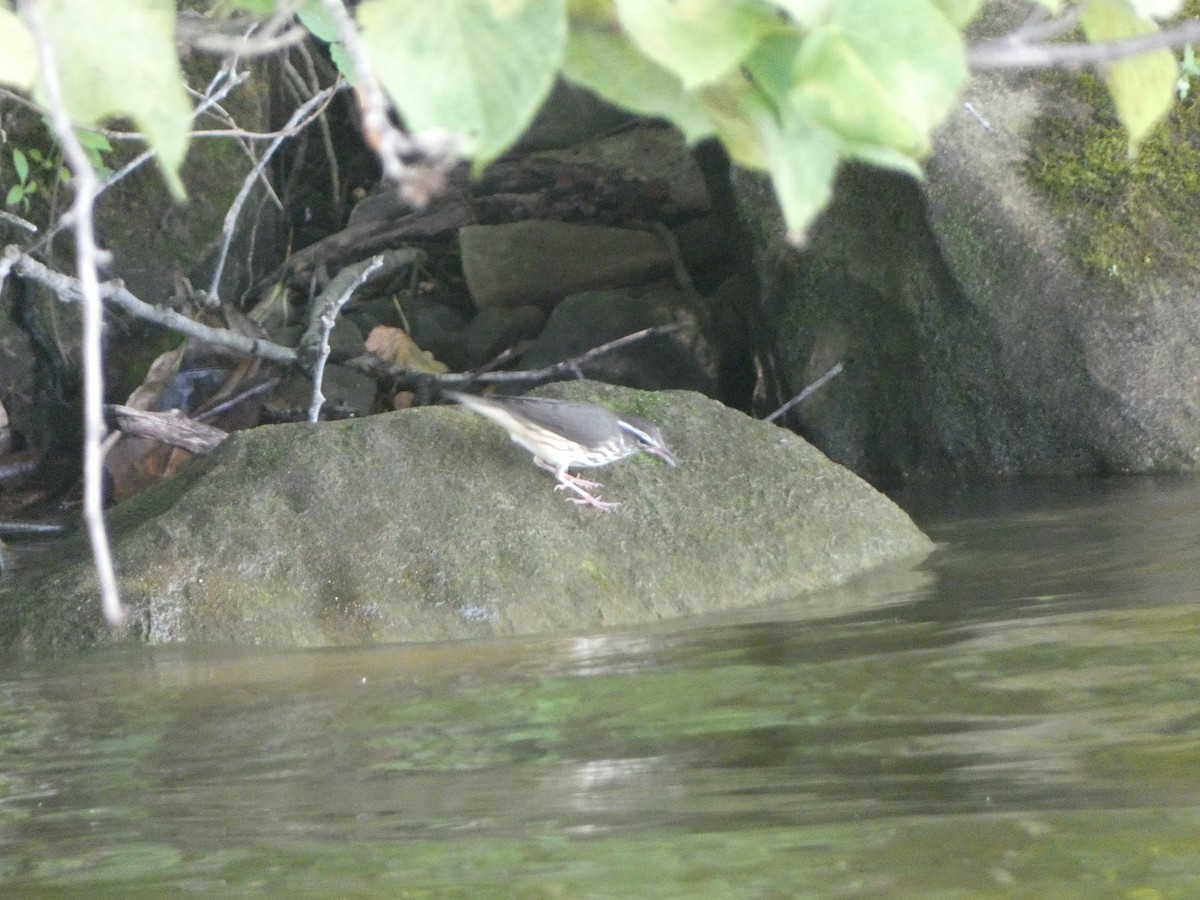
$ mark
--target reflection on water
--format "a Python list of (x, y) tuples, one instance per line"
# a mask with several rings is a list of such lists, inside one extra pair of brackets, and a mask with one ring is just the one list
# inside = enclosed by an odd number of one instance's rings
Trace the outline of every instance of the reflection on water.
[(183, 648), (95, 653), (81, 658), (9, 665), (0, 676), (0, 892), (155, 896), (170, 892), (281, 896), (1014, 896), (1200, 896), (1200, 609), (1200, 481), (1131, 479), (1070, 486), (1026, 485), (940, 501), (937, 515), (917, 514), (942, 547), (919, 573), (885, 571), (834, 592), (718, 619), (565, 637), (268, 655)]

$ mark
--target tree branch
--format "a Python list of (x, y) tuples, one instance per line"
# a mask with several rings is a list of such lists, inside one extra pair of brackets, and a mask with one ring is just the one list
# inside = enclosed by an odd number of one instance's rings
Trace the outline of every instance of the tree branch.
[[(99, 297), (133, 316), (176, 331), (190, 338), (229, 350), (242, 356), (254, 356), (285, 365), (297, 364), (298, 357), (295, 350), (260, 338), (252, 338), (224, 329), (214, 328), (195, 321), (173, 310), (152, 306), (129, 292), (119, 280), (97, 284)], [(38, 282), (52, 291), (64, 302), (81, 302), (83, 295), (80, 280), (52, 270), (23, 252), (14, 244), (4, 249), (4, 262), (19, 274)]]
[(286, 138), (291, 136), (306, 124), (306, 119), (329, 101), (339, 88), (332, 86), (316, 93), (295, 110), (285, 125), (268, 146), (244, 180), (237, 196), (227, 212), (223, 223), (221, 247), (210, 283), (209, 298), (214, 305), (219, 302), (218, 290), (239, 214), (252, 188), (267, 164)]
[(51, 126), (73, 173), (75, 196), (72, 206), (79, 293), (83, 304), (82, 357), (84, 404), (83, 513), (98, 579), (104, 616), (113, 627), (125, 621), (126, 611), (121, 603), (103, 510), (103, 440), (107, 431), (103, 411), (102, 325), (103, 315), (98, 269), (102, 254), (95, 241), (93, 213), (100, 183), (85, 150), (81, 144), (65, 107), (52, 47), (48, 39), (36, 2), (25, 1), (20, 4), (20, 12), (37, 45), (40, 71), (40, 85), (46, 99)]
[[(337, 315), (358, 288), (372, 277), (384, 264), (384, 255), (377, 255), (355, 267), (341, 271), (321, 295), (314, 300), (310, 314), (310, 325), (305, 337), (306, 341), (312, 335), (316, 340), (316, 359), (312, 369), (313, 386), (307, 420), (313, 424), (318, 421), (320, 410), (326, 400), (322, 388), (325, 365), (331, 350), (328, 338), (336, 321)], [(412, 260), (419, 251), (412, 251)]]
[(966, 48), (969, 67), (977, 71), (1008, 69), (1081, 68), (1114, 62), (1156, 50), (1179, 47), (1200, 40), (1200, 20), (1190, 20), (1171, 28), (1121, 40), (1092, 43), (1027, 43), (1019, 33)]
[(210, 454), (229, 434), (223, 430), (184, 416), (177, 411), (167, 412), (154, 412), (137, 409), (122, 405), (113, 404), (106, 407), (107, 412), (113, 417), (119, 430), (125, 434), (148, 438), (198, 454)]
[[(424, 207), (432, 197), (443, 190), (447, 174), (456, 164), (460, 155), (457, 138), (449, 133), (427, 133), (411, 136), (392, 125), (389, 116), (390, 104), (377, 78), (366, 47), (350, 14), (341, 0), (321, 0), (321, 5), (333, 23), (354, 69), (356, 80), (355, 88), (362, 116), (362, 128), (366, 141), (379, 157), (386, 178), (398, 185), (404, 199), (418, 207)], [(419, 165), (405, 161), (406, 157), (418, 157), (424, 161)]]

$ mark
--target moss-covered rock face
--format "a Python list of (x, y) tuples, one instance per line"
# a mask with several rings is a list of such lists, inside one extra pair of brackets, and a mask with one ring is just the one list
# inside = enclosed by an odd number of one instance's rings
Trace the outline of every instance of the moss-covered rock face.
[(1200, 465), (1200, 303), (1200, 121), (1195, 97), (1184, 102), (1132, 160), (1107, 96), (1093, 78), (982, 73), (970, 81), (961, 104), (940, 128), (923, 185), (864, 167), (846, 167), (832, 202), (800, 252), (782, 242), (782, 226), (760, 184), (744, 175), (736, 183), (748, 229), (754, 237), (764, 312), (783, 391), (797, 391), (838, 360), (847, 363), (842, 377), (796, 412), (800, 429), (833, 458), (885, 487), (908, 478), (968, 475), (1195, 471)]
[[(676, 469), (642, 454), (595, 472), (603, 497), (620, 505), (610, 512), (575, 506), (554, 490), (554, 480), (492, 423), (457, 407), (427, 408), (339, 423), (266, 427), (233, 435), (218, 451), (174, 480), (114, 509), (111, 516), (124, 599), (133, 611), (127, 637), (155, 642), (208, 641), (297, 647), (552, 632), (643, 622), (745, 606), (835, 584), (889, 560), (921, 558), (932, 545), (899, 508), (799, 438), (692, 393), (653, 394), (577, 381), (551, 390), (647, 416), (660, 425), (680, 464)], [(33, 648), (80, 645), (121, 636), (104, 631), (87, 550), (80, 539), (0, 594), (0, 644)]]
[(1131, 157), (1127, 137), (1116, 116), (1104, 85), (1095, 76), (1055, 74), (1042, 77), (1057, 101), (1033, 121), (1029, 136), (1029, 156), (1022, 168), (1030, 184), (1049, 200), (1054, 211), (1066, 221), (1069, 239), (1064, 249), (1090, 274), (1116, 278), (1133, 287), (1145, 276), (1177, 275), (1195, 267), (1200, 257), (1200, 230), (1196, 226), (1196, 210), (1200, 208), (1200, 101), (1193, 89), (1177, 106), (1167, 121), (1153, 132)]

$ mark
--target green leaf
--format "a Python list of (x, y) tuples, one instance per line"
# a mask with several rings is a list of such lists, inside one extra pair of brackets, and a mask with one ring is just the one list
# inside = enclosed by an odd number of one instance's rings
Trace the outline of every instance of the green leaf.
[(17, 184), (11, 187), (7, 193), (5, 202), (6, 206), (12, 207), (17, 205), (24, 199), (24, 194), (23, 185)]
[(961, 29), (974, 20), (982, 5), (982, 0), (934, 0), (936, 6), (952, 24)]
[(297, 18), (315, 37), (329, 45), (330, 58), (339, 72), (353, 85), (357, 83), (357, 77), (351, 60), (341, 40), (336, 26), (319, 0), (311, 0), (297, 12)]
[(187, 148), (191, 111), (174, 45), (174, 4), (169, 0), (109, 0), (103, 4), (90, 0), (42, 0), (39, 4), (57, 65), (67, 111), (76, 124), (90, 126), (112, 117), (130, 116), (157, 153), (158, 163), (172, 192), (180, 199), (185, 195), (178, 173)]
[(0, 78), (0, 83), (22, 91), (27, 91), (33, 86), (37, 73), (37, 56), (35, 43), (32, 36), (22, 21), (6, 6), (0, 6)]
[(575, 22), (569, 34), (562, 75), (613, 103), (636, 114), (666, 118), (680, 129), (689, 143), (693, 143), (713, 133), (713, 127), (695, 96), (685, 90), (680, 79), (642, 55), (620, 31), (590, 26), (585, 22)]
[(235, 9), (241, 9), (252, 14), (265, 17), (274, 13), (277, 8), (276, 0), (224, 0), (223, 6)]
[(306, 5), (297, 10), (297, 18), (303, 26), (309, 30), (315, 37), (326, 43), (333, 44), (340, 40), (336, 27), (323, 6), (318, 0), (311, 0)]
[(78, 140), (85, 149), (99, 153), (112, 152), (112, 147), (106, 136), (98, 132), (85, 129), (76, 129), (76, 135)]
[(525, 130), (552, 87), (565, 50), (567, 30), (565, 0), (446, 0), (437, 4), (426, 0), (368, 0), (358, 10), (362, 32), (383, 83), (411, 130), (448, 129), (463, 139), (466, 153), (482, 165), (507, 149)]
[(842, 141), (841, 150), (844, 156), (856, 159), (878, 167), (896, 170), (919, 180), (924, 177), (919, 162), (912, 157), (896, 149), (882, 145)]
[[(1175, 86), (1179, 77), (1179, 68), (1174, 56), (1169, 50), (1164, 49), (1108, 64), (1103, 71), (1103, 76), (1113, 100), (1118, 116), (1129, 136), (1129, 150), (1132, 155), (1137, 146), (1158, 123), (1163, 120), (1173, 106)], [(1086, 37), (1091, 42), (1112, 41), (1158, 31), (1152, 21), (1137, 14), (1125, 0), (1092, 0), (1084, 11), (1081, 24)]]
[(786, 225), (788, 241), (796, 245), (804, 244), (808, 227), (827, 204), (832, 194), (834, 180), (840, 161), (838, 139), (817, 123), (795, 110), (786, 110), (780, 123), (770, 119), (759, 122), (770, 174)]
[(962, 36), (929, 0), (843, 0), (833, 10), (829, 22), (811, 31), (800, 48), (792, 104), (850, 143), (891, 147), (913, 158), (924, 156), (930, 148), (931, 132), (950, 110), (967, 75)]
[(757, 119), (766, 117), (766, 101), (762, 95), (756, 95), (756, 89), (737, 73), (714, 84), (702, 88), (697, 95), (706, 116), (713, 124), (726, 151), (734, 162), (746, 168), (762, 171), (768, 169), (768, 159), (763, 137)]
[(789, 240), (798, 244), (803, 242), (807, 228), (828, 202), (839, 162), (840, 141), (838, 137), (798, 110), (788, 107), (778, 110), (765, 92), (741, 78), (730, 77), (702, 91), (702, 101), (732, 159), (744, 167), (768, 172), (785, 220)]
[(621, 24), (629, 36), (645, 55), (679, 77), (688, 89), (715, 82), (736, 68), (762, 37), (781, 24), (762, 4), (748, 0), (615, 0)]
[(331, 60), (339, 72), (343, 74), (351, 85), (356, 84), (356, 77), (354, 71), (352, 60), (342, 43), (338, 42), (330, 45), (329, 49)]
[(26, 156), (23, 151), (18, 148), (14, 148), (12, 152), (13, 163), (19, 182), (23, 183), (27, 181), (29, 173), (29, 164)]
[(1134, 12), (1141, 16), (1162, 21), (1178, 14), (1183, 4), (1183, 0), (1129, 0)]
[(803, 37), (796, 31), (786, 31), (772, 36), (763, 41), (744, 62), (744, 67), (755, 83), (771, 100), (778, 110), (790, 105), (790, 96), (795, 77), (796, 61)]

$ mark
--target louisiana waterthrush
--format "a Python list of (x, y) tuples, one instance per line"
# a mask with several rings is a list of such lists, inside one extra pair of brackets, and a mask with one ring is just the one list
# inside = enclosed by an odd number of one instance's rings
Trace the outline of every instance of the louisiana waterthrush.
[(673, 467), (677, 464), (657, 426), (641, 418), (617, 413), (599, 405), (546, 398), (508, 396), (484, 397), (446, 391), (447, 397), (501, 425), (513, 441), (531, 452), (536, 465), (554, 473), (559, 483), (555, 489), (575, 492), (572, 502), (607, 510), (617, 505), (602, 500), (588, 491), (602, 486), (571, 474), (567, 469), (603, 466), (642, 451), (658, 457)]

